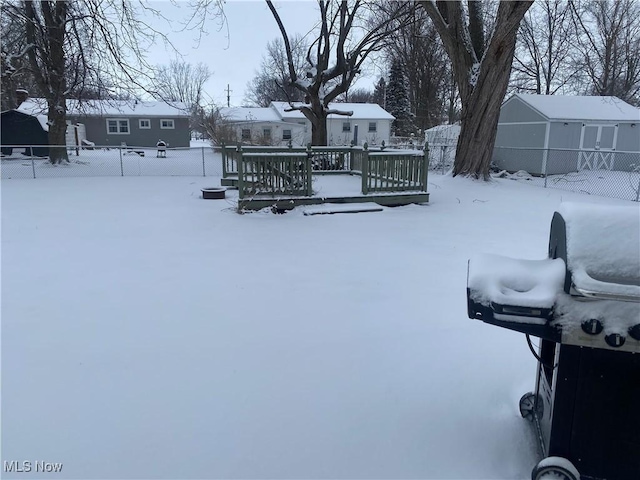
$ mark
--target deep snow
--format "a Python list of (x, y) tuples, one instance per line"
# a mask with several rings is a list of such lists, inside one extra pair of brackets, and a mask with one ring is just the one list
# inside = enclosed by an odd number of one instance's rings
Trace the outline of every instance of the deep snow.
[[(430, 175), (430, 205), (395, 208), (376, 213), (305, 216), (298, 210), (281, 216), (262, 212), (240, 216), (233, 211), (233, 191), (227, 201), (201, 200), (200, 189), (218, 183), (209, 177), (44, 178), (2, 181), (2, 460), (63, 462), (63, 473), (46, 478), (322, 478), (527, 479), (538, 457), (530, 426), (518, 414), (518, 398), (534, 388), (535, 364), (523, 335), (467, 319), (465, 291), (468, 258), (482, 252), (527, 259), (545, 258), (552, 214), (563, 199), (622, 204), (629, 202), (548, 190), (501, 179), (488, 183)], [(4, 478), (36, 478), (35, 472), (4, 474)]]

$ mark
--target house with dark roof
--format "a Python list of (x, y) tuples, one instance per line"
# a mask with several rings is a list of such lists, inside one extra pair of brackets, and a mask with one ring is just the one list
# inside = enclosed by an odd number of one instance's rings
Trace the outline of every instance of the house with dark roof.
[(640, 164), (640, 109), (612, 96), (572, 96), (515, 94), (503, 103), (501, 108), (494, 151), (492, 160), (497, 168), (513, 172), (523, 170), (535, 175), (562, 174), (586, 169), (630, 171)]

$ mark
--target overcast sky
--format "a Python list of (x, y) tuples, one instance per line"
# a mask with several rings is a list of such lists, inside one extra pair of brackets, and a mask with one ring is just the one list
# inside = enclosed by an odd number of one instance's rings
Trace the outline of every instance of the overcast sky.
[[(175, 47), (180, 51), (182, 59), (192, 64), (205, 63), (213, 73), (212, 77), (205, 86), (206, 93), (218, 106), (226, 106), (226, 89), (228, 84), (231, 90), (230, 99), (231, 106), (240, 106), (244, 100), (246, 85), (253, 77), (260, 64), (266, 49), (267, 42), (280, 36), (277, 25), (265, 2), (256, 0), (227, 0), (224, 7), (227, 23), (221, 30), (214, 20), (207, 23), (208, 35), (203, 36), (198, 47), (196, 32), (170, 32), (169, 27), (158, 27), (165, 29)], [(281, 0), (274, 3), (289, 34), (300, 33), (305, 34), (312, 30), (318, 22), (319, 17), (316, 0)], [(178, 9), (168, 1), (151, 1), (149, 5), (159, 10), (174, 22), (173, 30), (179, 30), (179, 21), (186, 18), (188, 7), (187, 2), (180, 2)], [(148, 51), (148, 61), (153, 64), (167, 64), (175, 56), (162, 45), (158, 45)], [(363, 78), (356, 85), (370, 87), (376, 80)]]

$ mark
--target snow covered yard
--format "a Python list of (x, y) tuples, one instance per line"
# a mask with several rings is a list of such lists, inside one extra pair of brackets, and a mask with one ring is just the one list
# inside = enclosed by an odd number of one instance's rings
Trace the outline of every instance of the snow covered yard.
[[(2, 181), (2, 461), (63, 462), (63, 472), (46, 478), (320, 478), (527, 479), (538, 458), (531, 427), (518, 414), (518, 398), (534, 388), (535, 364), (522, 335), (467, 319), (465, 294), (467, 258), (481, 252), (531, 259), (545, 258), (552, 214), (563, 199), (605, 203), (632, 203), (551, 190), (502, 179), (487, 183), (430, 174), (430, 205), (410, 206), (363, 214), (303, 216), (300, 209), (281, 216), (262, 212), (240, 216), (233, 211), (234, 192), (228, 192), (228, 201), (201, 200), (200, 188), (213, 185), (210, 177), (40, 178)], [(34, 472), (5, 474), (4, 478), (33, 478), (42, 476)]]

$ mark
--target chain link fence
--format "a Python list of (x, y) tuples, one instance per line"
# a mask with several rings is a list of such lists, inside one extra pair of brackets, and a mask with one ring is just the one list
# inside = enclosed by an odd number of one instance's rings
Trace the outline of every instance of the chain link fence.
[[(220, 152), (209, 146), (166, 149), (166, 157), (158, 157), (157, 148), (116, 147), (68, 148), (69, 163), (52, 165), (46, 156), (40, 156), (48, 147), (38, 146), (33, 147), (2, 145), (2, 155), (0, 169), (2, 179), (28, 178), (119, 176), (222, 176), (222, 160)], [(596, 150), (536, 149), (495, 147), (491, 174), (495, 177), (507, 178), (546, 188), (553, 188), (592, 195), (611, 197), (640, 202), (640, 153)], [(429, 170), (444, 174), (452, 170), (456, 147), (428, 145)]]
[(640, 152), (625, 152), (608, 150), (541, 149), (495, 147), (493, 158), (493, 176), (513, 179), (548, 188), (555, 188), (585, 194), (603, 196), (640, 202)]
[(221, 154), (210, 147), (167, 148), (165, 156), (159, 157), (157, 148), (117, 147), (68, 148), (68, 162), (54, 165), (50, 163), (47, 156), (37, 156), (46, 152), (47, 146), (37, 146), (33, 147), (2, 145), (2, 154), (0, 167), (1, 179), (69, 177), (124, 176), (222, 176)]

